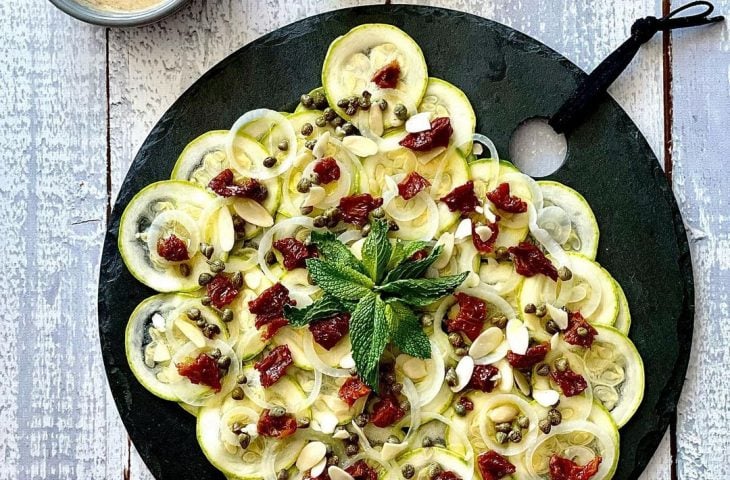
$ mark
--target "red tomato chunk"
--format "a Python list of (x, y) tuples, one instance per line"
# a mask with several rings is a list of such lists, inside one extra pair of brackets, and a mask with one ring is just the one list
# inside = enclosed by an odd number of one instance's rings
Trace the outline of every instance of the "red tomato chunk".
[(474, 183), (470, 180), (464, 184), (455, 188), (448, 194), (440, 199), (441, 201), (445, 203), (451, 212), (459, 211), (464, 214), (467, 213), (474, 212), (479, 203), (474, 191)]
[(357, 400), (370, 394), (371, 390), (368, 386), (357, 377), (349, 377), (340, 388), (338, 394), (339, 398), (351, 407), (352, 407)]
[(206, 285), (207, 295), (211, 300), (212, 305), (220, 309), (231, 303), (239, 292), (229, 277), (222, 273), (219, 273)]
[(319, 184), (324, 185), (339, 180), (341, 173), (339, 166), (333, 157), (325, 157), (318, 161), (313, 168), (313, 171), (319, 176)]
[(410, 200), (423, 190), (432, 185), (429, 181), (418, 173), (412, 170), (398, 185), (399, 195), (406, 200)]
[(176, 365), (179, 375), (183, 376), (189, 379), (191, 383), (203, 385), (210, 387), (217, 393), (221, 391), (220, 371), (214, 358), (204, 353), (200, 353), (197, 358), (189, 362)]
[(209, 182), (208, 187), (217, 194), (224, 197), (237, 197), (248, 198), (258, 202), (262, 202), (267, 198), (268, 194), (267, 188), (256, 179), (246, 179), (240, 183), (235, 183), (233, 171), (231, 169), (224, 170)]
[(523, 213), (527, 211), (527, 203), (515, 196), (510, 195), (510, 184), (505, 182), (501, 184), (494, 190), (488, 193), (487, 194), (487, 198), (499, 209), (505, 212), (512, 213)]
[(382, 397), (381, 400), (374, 405), (372, 417), (372, 422), (375, 426), (383, 428), (390, 426), (404, 417), (406, 412), (400, 408), (397, 398), (391, 394), (387, 394)]
[(487, 310), (485, 302), (478, 298), (460, 292), (455, 294), (456, 299), (459, 307), (459, 310), (455, 318), (447, 320), (447, 328), (448, 332), (463, 332), (472, 342), (478, 337), (483, 327), (483, 324), (486, 319)]
[(518, 369), (527, 369), (531, 368), (538, 363), (542, 361), (550, 350), (550, 345), (546, 342), (529, 347), (524, 355), (517, 354), (511, 351), (507, 352), (507, 359), (511, 366)]
[(449, 140), (453, 132), (449, 117), (440, 117), (431, 121), (431, 129), (416, 133), (408, 133), (398, 144), (413, 151), (423, 152), (431, 150), (435, 148), (448, 146)]
[(344, 470), (349, 474), (356, 480), (378, 480), (378, 475), (376, 471), (372, 468), (363, 460), (360, 460), (355, 463), (349, 467)]
[(262, 335), (264, 339), (269, 339), (283, 326), (289, 324), (284, 315), (284, 307), (287, 305), (296, 305), (296, 301), (290, 298), (288, 289), (279, 282), (264, 291), (255, 299), (248, 302), (249, 310), (255, 316), (255, 325), (257, 329), (261, 329), (264, 325), (268, 328)]
[(598, 456), (582, 467), (578, 465), (569, 459), (563, 458), (555, 454), (550, 457), (549, 466), (550, 480), (589, 480), (597, 473), (603, 458)]
[(165, 238), (159, 238), (157, 242), (156, 249), (159, 256), (170, 262), (176, 262), (188, 260), (189, 256), (186, 243), (175, 235), (171, 234)]
[(496, 380), (492, 379), (500, 372), (494, 365), (475, 365), (471, 378), (467, 386), (467, 388), (475, 389), (484, 392), (491, 392), (496, 385)]
[(306, 259), (316, 257), (317, 255), (316, 247), (312, 246), (310, 248), (300, 241), (292, 237), (277, 240), (273, 243), (273, 247), (283, 254), (283, 264), (286, 270), (292, 270), (296, 268), (304, 268)]
[(531, 277), (537, 274), (543, 274), (557, 282), (558, 274), (557, 270), (538, 247), (528, 242), (522, 242), (517, 246), (510, 247), (508, 250), (512, 258), (517, 273), (527, 277)]
[(371, 79), (371, 81), (379, 87), (385, 89), (391, 89), (396, 87), (401, 71), (399, 63), (395, 60), (394, 60), (377, 70)]
[(315, 341), (325, 349), (329, 350), (335, 346), (349, 331), (350, 313), (343, 312), (324, 319), (315, 321), (309, 324), (309, 329), (312, 334)]
[(279, 417), (270, 416), (270, 410), (264, 409), (259, 419), (257, 425), (257, 429), (258, 433), (264, 436), (281, 439), (291, 436), (297, 431), (297, 422), (295, 417), (289, 413)]
[(477, 461), (478, 467), (483, 479), (484, 480), (499, 480), (516, 472), (516, 467), (512, 464), (504, 457), (498, 453), (492, 450), (488, 450), (478, 456)]
[(254, 368), (259, 371), (261, 378), (261, 384), (265, 387), (269, 387), (274, 384), (286, 373), (286, 369), (293, 363), (291, 353), (287, 345), (280, 345), (272, 350), (262, 359), (254, 364)]
[(362, 194), (357, 194), (341, 198), (339, 204), (342, 215), (342, 220), (347, 223), (353, 224), (362, 227), (367, 223), (369, 213), (384, 204), (382, 198), (374, 198), (367, 192)]
[(571, 397), (582, 393), (588, 386), (587, 381), (579, 374), (568, 368), (566, 371), (562, 372), (555, 370), (549, 374), (553, 381), (558, 384), (563, 393), (567, 397)]
[[(597, 330), (588, 323), (579, 312), (571, 312), (569, 316), (569, 323), (564, 335), (565, 341), (570, 344), (586, 348), (590, 348), (598, 334)], [(585, 335), (581, 335), (581, 333), (585, 333)]]

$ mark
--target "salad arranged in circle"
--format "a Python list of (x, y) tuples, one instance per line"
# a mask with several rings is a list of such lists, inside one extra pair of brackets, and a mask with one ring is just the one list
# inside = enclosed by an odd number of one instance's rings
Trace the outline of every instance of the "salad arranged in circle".
[(390, 25), (369, 24), (358, 27), (331, 43), (322, 71), (322, 87), (304, 95), (293, 114), (261, 108), (243, 114), (230, 130), (209, 132), (193, 140), (181, 154), (169, 180), (150, 184), (135, 196), (122, 214), (118, 245), (128, 270), (141, 282), (160, 293), (143, 301), (131, 315), (126, 331), (126, 351), (133, 374), (152, 394), (177, 403), (197, 418), (197, 440), (209, 461), (231, 479), (431, 480), (506, 479), (596, 480), (612, 478), (619, 458), (619, 430), (637, 410), (644, 393), (644, 364), (628, 336), (631, 314), (621, 286), (595, 260), (600, 232), (590, 206), (578, 192), (557, 182), (533, 180), (502, 159), (487, 137), (475, 133), (476, 115), (465, 93), (446, 81), (429, 77), (422, 51), (410, 36)]

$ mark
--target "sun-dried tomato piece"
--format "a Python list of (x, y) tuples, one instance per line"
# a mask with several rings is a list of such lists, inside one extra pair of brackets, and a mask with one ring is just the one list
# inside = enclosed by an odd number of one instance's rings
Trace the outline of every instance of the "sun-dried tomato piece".
[(371, 418), (374, 425), (382, 428), (390, 426), (404, 417), (406, 413), (403, 409), (401, 409), (397, 398), (391, 394), (387, 394), (382, 396), (380, 401), (375, 404), (373, 408), (373, 412)]
[(587, 382), (584, 377), (568, 368), (563, 372), (556, 369), (550, 373), (550, 376), (553, 381), (558, 384), (563, 394), (567, 397), (571, 397), (582, 393), (588, 386)]
[(458, 401), (457, 403), (463, 407), (464, 407), (465, 411), (469, 412), (473, 411), (474, 407), (474, 404), (472, 400), (465, 396), (461, 396)]
[(370, 394), (372, 390), (368, 386), (357, 377), (349, 377), (340, 388), (338, 394), (339, 398), (351, 407), (352, 407), (357, 400)]
[(453, 130), (448, 117), (440, 117), (431, 121), (431, 128), (425, 131), (407, 134), (398, 144), (413, 151), (423, 152), (431, 150), (435, 148), (448, 146), (449, 140)]
[(261, 335), (265, 340), (271, 338), (283, 326), (289, 324), (284, 315), (284, 307), (287, 305), (296, 305), (296, 301), (290, 298), (288, 289), (279, 282), (265, 290), (255, 299), (248, 302), (249, 310), (255, 316), (255, 325), (257, 329), (261, 329), (265, 325), (268, 329)]
[(528, 369), (532, 367), (543, 360), (550, 351), (550, 346), (548, 342), (542, 343), (529, 347), (524, 355), (516, 354), (510, 350), (507, 354), (507, 360), (513, 368), (522, 369)]
[(181, 363), (176, 365), (179, 375), (186, 377), (191, 383), (205, 385), (211, 388), (216, 392), (220, 392), (221, 388), (220, 375), (220, 371), (218, 367), (217, 362), (214, 358), (204, 353), (200, 353), (195, 359), (185, 363)]
[[(568, 327), (565, 331), (564, 336), (565, 341), (570, 344), (587, 348), (590, 348), (598, 334), (597, 330), (588, 323), (579, 312), (571, 312), (569, 315), (569, 322)], [(580, 333), (586, 333), (583, 335)]]
[(531, 277), (537, 274), (543, 274), (557, 282), (558, 274), (556, 267), (552, 264), (538, 247), (528, 242), (522, 242), (517, 246), (510, 247), (508, 250), (512, 258), (517, 273), (527, 277)]
[(268, 387), (274, 384), (286, 373), (286, 369), (293, 363), (291, 353), (287, 345), (280, 345), (271, 350), (266, 356), (254, 364), (254, 368), (259, 371), (261, 379), (261, 386)]
[(476, 249), (481, 253), (491, 253), (494, 249), (496, 240), (499, 235), (499, 227), (497, 222), (487, 224), (486, 226), (491, 230), (491, 234), (488, 238), (483, 240), (476, 230), (477, 226), (472, 220), (472, 242)]
[(487, 313), (487, 307), (485, 302), (478, 298), (459, 292), (455, 294), (459, 309), (457, 315), (452, 319), (447, 319), (447, 328), (448, 332), (463, 332), (472, 342), (478, 337), (482, 329)]
[(283, 254), (283, 264), (286, 270), (291, 270), (298, 268), (302, 268), (306, 266), (305, 261), (309, 258), (317, 257), (318, 256), (316, 248), (314, 245), (308, 247), (306, 244), (292, 237), (277, 240), (273, 243), (273, 247)]
[(446, 470), (447, 471), (442, 471), (437, 474), (437, 475), (431, 478), (434, 480), (462, 480), (462, 478), (458, 475), (455, 472)]
[(477, 457), (477, 464), (483, 480), (499, 480), (506, 476), (513, 474), (516, 470), (516, 467), (500, 454), (492, 450), (488, 450)]
[(356, 480), (378, 480), (378, 475), (376, 470), (371, 467), (363, 460), (358, 460), (357, 462), (350, 466), (344, 470), (349, 474)]
[(315, 321), (309, 324), (309, 329), (312, 334), (315, 341), (325, 349), (329, 350), (335, 346), (349, 331), (350, 314), (346, 312), (342, 312), (320, 320)]
[(396, 87), (401, 71), (400, 66), (396, 59), (391, 61), (391, 62), (382, 67), (377, 71), (375, 73), (371, 79), (371, 81), (381, 88), (386, 89), (391, 89)]
[(189, 259), (189, 256), (186, 243), (174, 234), (171, 234), (164, 238), (159, 238), (156, 245), (157, 254), (166, 260), (172, 262), (184, 261)]
[(228, 276), (222, 273), (219, 273), (206, 285), (207, 295), (211, 300), (212, 305), (220, 309), (231, 303), (239, 292), (238, 288), (236, 287)]
[(495, 377), (500, 372), (494, 365), (475, 365), (471, 378), (467, 386), (467, 388), (478, 390), (489, 393), (495, 388), (497, 380)]
[(270, 409), (264, 409), (257, 423), (257, 429), (258, 433), (264, 436), (281, 439), (288, 437), (295, 433), (297, 429), (297, 420), (293, 415), (287, 413), (282, 416), (275, 417), (270, 415)]
[(398, 185), (399, 195), (406, 200), (410, 200), (423, 190), (432, 184), (425, 178), (415, 171), (411, 171)]
[(467, 213), (474, 212), (479, 203), (474, 191), (474, 183), (470, 180), (464, 184), (455, 188), (448, 194), (440, 199), (441, 201), (445, 203), (451, 212), (459, 211), (464, 214)]
[(313, 170), (319, 177), (319, 184), (327, 184), (339, 180), (341, 173), (339, 166), (333, 157), (325, 157), (315, 163)]
[(554, 453), (550, 459), (549, 464), (550, 480), (588, 480), (594, 476), (598, 471), (603, 458), (598, 456), (583, 466), (578, 465), (570, 459), (564, 458)]
[(344, 197), (340, 199), (339, 206), (342, 216), (342, 220), (347, 223), (353, 224), (362, 227), (367, 223), (369, 213), (384, 204), (382, 198), (374, 198), (368, 193), (363, 193)]
[(518, 197), (510, 195), (510, 187), (509, 183), (505, 182), (499, 185), (495, 190), (487, 193), (487, 198), (500, 210), (511, 213), (523, 213), (527, 211), (527, 203), (522, 200)]
[(221, 172), (209, 182), (208, 187), (217, 194), (224, 197), (237, 197), (248, 198), (258, 202), (262, 202), (268, 197), (268, 191), (265, 185), (261, 184), (257, 179), (246, 179), (239, 183), (234, 183), (234, 175), (231, 169), (226, 169)]

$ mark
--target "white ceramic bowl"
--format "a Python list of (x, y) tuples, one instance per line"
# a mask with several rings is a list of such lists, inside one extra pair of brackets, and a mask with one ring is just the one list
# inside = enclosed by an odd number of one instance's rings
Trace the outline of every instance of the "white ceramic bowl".
[(114, 27), (120, 27), (139, 26), (153, 23), (172, 13), (191, 0), (162, 0), (156, 5), (144, 10), (129, 12), (125, 12), (97, 9), (84, 3), (83, 1), (71, 0), (50, 0), (54, 5), (66, 13), (82, 21), (93, 24)]

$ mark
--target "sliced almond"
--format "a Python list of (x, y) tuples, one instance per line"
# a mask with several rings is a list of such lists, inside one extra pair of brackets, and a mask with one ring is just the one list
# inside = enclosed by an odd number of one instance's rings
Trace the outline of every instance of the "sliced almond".
[(467, 355), (461, 358), (457, 365), (455, 369), (457, 377), (457, 383), (454, 387), (450, 387), (453, 392), (458, 392), (464, 389), (469, 382), (472, 376), (474, 368), (474, 362), (473, 358)]
[(419, 358), (409, 358), (403, 363), (402, 368), (404, 374), (410, 378), (414, 380), (421, 379), (427, 375), (427, 365), (425, 361)]
[(513, 374), (515, 382), (517, 386), (523, 395), (528, 396), (530, 395), (531, 389), (529, 382), (523, 373), (518, 370), (513, 370)]
[(431, 120), (432, 112), (423, 112), (415, 114), (409, 117), (405, 124), (405, 130), (409, 133), (417, 133), (427, 131), (431, 129)]
[(455, 239), (458, 240), (466, 238), (470, 236), (472, 232), (471, 227), (471, 220), (467, 218), (460, 221), (460, 222), (455, 231), (454, 236)]
[(472, 344), (469, 349), (469, 355), (476, 359), (481, 358), (492, 352), (500, 345), (504, 338), (504, 335), (501, 329), (497, 327), (490, 327), (481, 333)]
[(311, 478), (316, 478), (320, 476), (324, 471), (327, 466), (327, 458), (323, 458), (311, 469), (310, 474)]
[(560, 397), (558, 392), (551, 389), (545, 390), (533, 390), (533, 397), (541, 406), (546, 407), (550, 407), (558, 403)]
[(558, 348), (559, 344), (560, 337), (558, 332), (557, 332), (551, 337), (550, 344), (551, 350), (554, 350)]
[(342, 141), (343, 146), (349, 150), (350, 152), (359, 157), (368, 157), (374, 155), (378, 152), (378, 146), (374, 141), (362, 136), (355, 135), (344, 137)]
[(269, 227), (274, 224), (274, 220), (270, 213), (260, 204), (253, 200), (246, 198), (238, 198), (233, 204), (235, 212), (246, 221), (254, 225), (264, 227)]
[(158, 331), (164, 332), (166, 329), (166, 322), (164, 317), (159, 313), (156, 313), (152, 315), (152, 323), (155, 329), (160, 330)]
[(426, 152), (420, 153), (416, 156), (417, 160), (423, 165), (428, 163), (443, 153), (447, 149), (444, 147), (437, 147)]
[(529, 345), (529, 332), (523, 322), (515, 318), (509, 320), (506, 329), (506, 335), (507, 341), (512, 352), (521, 355), (525, 354)]
[(435, 246), (441, 246), (442, 250), (437, 260), (433, 263), (433, 267), (437, 269), (443, 268), (448, 264), (451, 257), (453, 253), (454, 247), (454, 235), (449, 232), (444, 232), (439, 238)]
[(302, 207), (316, 206), (326, 199), (326, 192), (324, 188), (318, 185), (310, 186), (310, 189), (305, 198), (302, 204)]
[(325, 131), (318, 139), (315, 144), (312, 150), (312, 154), (318, 159), (322, 158), (325, 154), (329, 143), (330, 137), (331, 136), (329, 131)]
[(511, 405), (502, 405), (489, 411), (488, 416), (495, 424), (510, 422), (516, 418), (519, 412), (518, 409)]
[(160, 343), (155, 347), (153, 356), (153, 360), (159, 363), (169, 361), (171, 357), (168, 347), (165, 345)]
[(350, 434), (345, 428), (338, 430), (333, 434), (333, 438), (337, 439), (341, 439), (341, 440), (349, 438)]
[(296, 466), (300, 471), (304, 471), (312, 469), (316, 465), (323, 459), (325, 458), (327, 449), (325, 444), (319, 441), (315, 441), (309, 443), (302, 449), (296, 462)]
[(384, 129), (383, 116), (381, 108), (371, 108), (369, 111), (369, 119), (370, 131), (375, 135), (379, 137), (383, 135)]
[(463, 285), (469, 288), (473, 288), (478, 286), (481, 280), (479, 276), (476, 272), (469, 272), (467, 277)]
[(474, 229), (475, 233), (478, 235), (482, 242), (484, 242), (488, 241), (491, 237), (493, 233), (492, 229), (489, 227), (485, 225), (480, 225)]
[(354, 368), (356, 365), (351, 353), (347, 353), (340, 361), (340, 367), (346, 369)]
[(407, 448), (408, 448), (408, 443), (392, 443), (386, 442), (383, 446), (381, 450), (381, 456), (384, 461), (389, 461), (395, 458)]
[(232, 216), (228, 207), (224, 205), (223, 207), (219, 209), (217, 216), (217, 229), (216, 233), (218, 236), (218, 242), (221, 248), (224, 252), (228, 252), (232, 249), (235, 242), (235, 233)]
[(483, 147), (480, 143), (476, 142), (474, 144), (473, 142), (472, 152), (477, 156), (481, 155), (483, 152)]
[(546, 304), (546, 308), (548, 313), (552, 319), (557, 325), (561, 330), (565, 330), (568, 326), (568, 314), (566, 311), (556, 307), (550, 304)]
[(514, 384), (514, 371), (510, 364), (506, 360), (502, 359), (494, 365), (499, 369), (499, 375), (500, 375), (498, 388), (501, 392), (508, 393), (512, 391)]
[(482, 212), (484, 215), (486, 220), (490, 223), (495, 223), (497, 220), (497, 218), (491, 207), (491, 201), (484, 205), (483, 212)]
[(329, 412), (324, 412), (317, 416), (317, 424), (313, 428), (323, 433), (329, 434), (333, 434), (338, 424), (338, 418), (333, 414)]
[[(328, 474), (331, 480), (354, 480), (354, 477), (341, 468), (333, 465), (328, 468)], [(379, 110), (379, 108), (374, 108), (370, 110)]]
[(244, 275), (244, 282), (247, 287), (256, 290), (261, 284), (263, 278), (263, 274), (257, 269), (256, 269)]
[(177, 319), (175, 322), (175, 326), (182, 332), (184, 336), (188, 338), (196, 347), (201, 348), (206, 345), (206, 339), (201, 330), (194, 325), (185, 320), (181, 319)]

